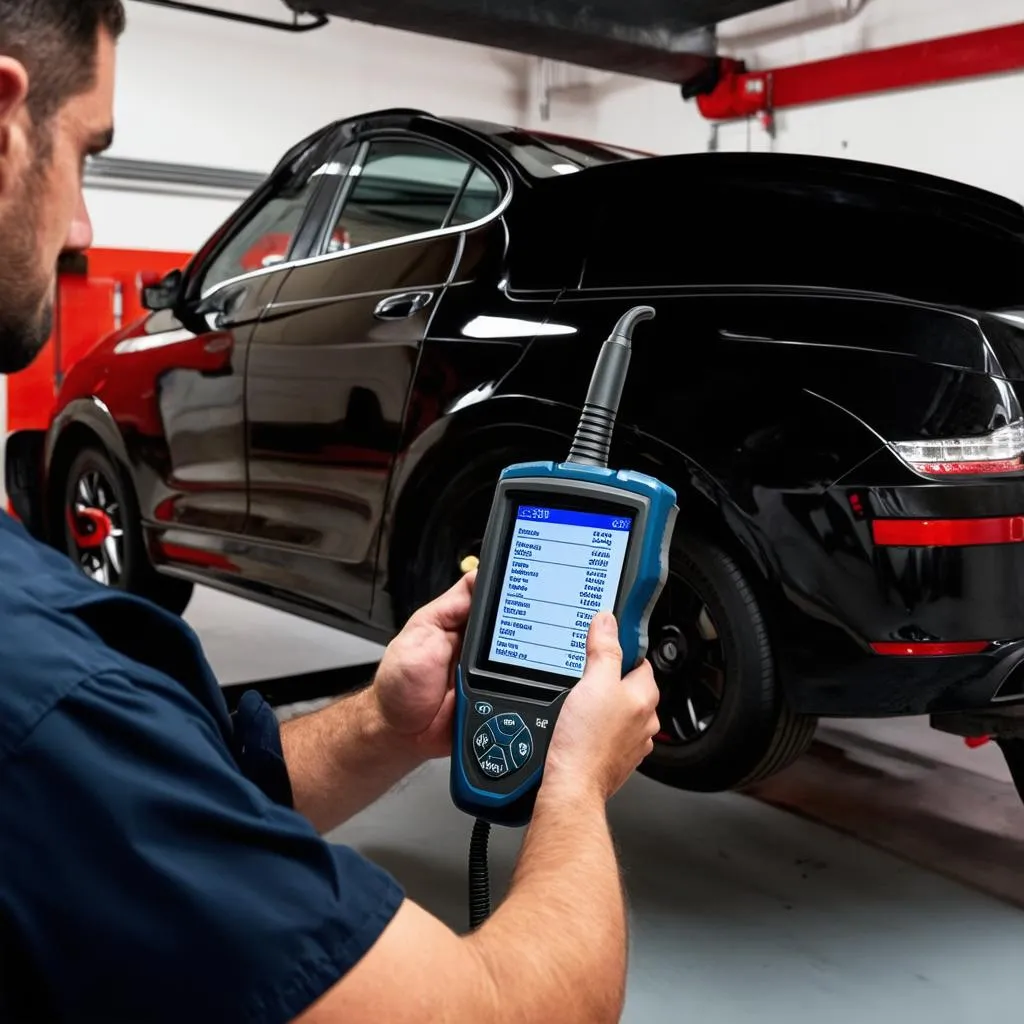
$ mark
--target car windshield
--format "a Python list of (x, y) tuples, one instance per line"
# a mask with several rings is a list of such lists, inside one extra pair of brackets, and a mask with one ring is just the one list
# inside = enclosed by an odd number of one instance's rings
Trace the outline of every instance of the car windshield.
[(586, 168), (629, 160), (646, 158), (651, 154), (564, 136), (538, 132), (531, 132), (477, 121), (460, 121), (466, 126), (482, 132), (498, 145), (529, 174), (535, 177), (553, 177), (577, 172)]

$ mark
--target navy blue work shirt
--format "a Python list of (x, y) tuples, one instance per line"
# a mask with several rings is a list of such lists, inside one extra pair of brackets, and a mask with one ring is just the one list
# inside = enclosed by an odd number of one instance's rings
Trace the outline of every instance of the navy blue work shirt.
[(348, 972), (374, 943), (402, 903), (403, 891), (390, 876), (345, 846), (328, 844), (294, 808), (275, 717), (258, 695), (249, 693), (232, 717), (193, 632), (182, 621), (148, 603), (89, 581), (66, 557), (33, 540), (19, 523), (0, 512), (0, 1022), (78, 1021), (108, 1024), (174, 1024), (290, 1021), (308, 1008)]

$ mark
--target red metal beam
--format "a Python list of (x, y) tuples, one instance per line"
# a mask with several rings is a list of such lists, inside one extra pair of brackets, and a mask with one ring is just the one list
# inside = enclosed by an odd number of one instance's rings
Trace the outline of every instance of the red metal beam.
[(1024, 22), (973, 32), (764, 71), (746, 72), (737, 61), (723, 61), (723, 75), (714, 90), (696, 98), (702, 116), (717, 121), (740, 118), (770, 111), (858, 96), (1024, 70)]

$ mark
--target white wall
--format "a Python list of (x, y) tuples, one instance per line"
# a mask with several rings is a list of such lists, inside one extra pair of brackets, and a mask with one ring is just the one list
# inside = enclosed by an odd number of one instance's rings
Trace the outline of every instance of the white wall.
[[(1024, 130), (1020, 126), (1019, 111), (1024, 108), (1024, 71), (1015, 74), (842, 101), (779, 112), (774, 144), (756, 122), (731, 124), (719, 132), (719, 149), (766, 149), (840, 156), (898, 165), (942, 175), (1002, 193), (1024, 203)], [(1024, 20), (1022, 0), (870, 0), (860, 15), (848, 23), (790, 37), (764, 45), (729, 45), (753, 33), (797, 23), (811, 15), (843, 9), (845, 0), (798, 0), (720, 25), (721, 52), (746, 60), (751, 70), (777, 67), (1001, 25)], [(674, 87), (562, 67), (555, 75), (574, 86), (553, 91), (550, 126), (659, 152), (699, 151), (708, 147), (711, 128), (692, 103), (684, 103)], [(541, 124), (534, 107), (530, 123)]]

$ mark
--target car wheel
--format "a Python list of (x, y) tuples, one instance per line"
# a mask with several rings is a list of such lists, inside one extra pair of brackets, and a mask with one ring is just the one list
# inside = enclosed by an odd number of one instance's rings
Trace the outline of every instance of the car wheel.
[(412, 562), (401, 590), (400, 612), (403, 620), (414, 611), (455, 584), (463, 574), (462, 565), (468, 556), (479, 557), (496, 485), (503, 467), (524, 460), (522, 455), (509, 450), (505, 461), (488, 464), (488, 468), (472, 466), (455, 475), (425, 520), (417, 556)]
[(651, 617), (648, 655), (662, 694), (658, 712), (662, 727), (653, 752), (640, 768), (641, 773), (679, 789), (708, 792), (741, 788), (782, 770), (808, 749), (813, 739), (817, 718), (793, 714), (778, 689), (768, 632), (754, 593), (734, 560), (719, 548), (707, 542), (677, 533), (671, 551), (669, 573), (665, 588)]
[(176, 615), (184, 613), (193, 593), (193, 585), (186, 581), (160, 575), (153, 567), (146, 552), (137, 502), (130, 486), (104, 451), (89, 445), (79, 450), (70, 463), (63, 486), (62, 517), (64, 550), (87, 576), (105, 585), (145, 597)]

